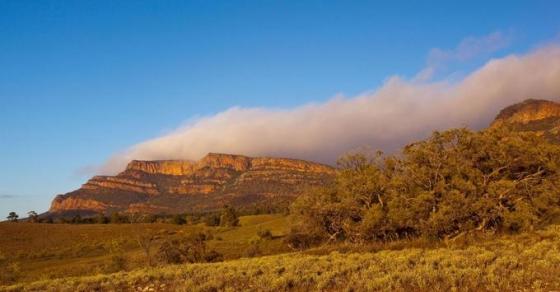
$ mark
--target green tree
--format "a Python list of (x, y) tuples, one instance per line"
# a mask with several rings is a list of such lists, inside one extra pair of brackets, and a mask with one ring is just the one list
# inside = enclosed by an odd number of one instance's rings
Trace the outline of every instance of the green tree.
[(220, 224), (220, 216), (217, 214), (208, 214), (202, 218), (205, 225), (208, 226), (219, 226)]
[(8, 221), (13, 222), (17, 222), (19, 217), (16, 212), (10, 212), (8, 216), (7, 217)]
[(95, 219), (95, 223), (100, 224), (105, 224), (109, 223), (109, 218), (108, 218), (103, 214), (100, 214), (96, 215)]
[(165, 263), (174, 264), (183, 263), (212, 262), (223, 261), (223, 255), (213, 250), (207, 249), (206, 241), (210, 239), (209, 235), (205, 233), (200, 232), (198, 233), (193, 233), (184, 238), (165, 241), (160, 247), (158, 251), (158, 258)]
[(38, 214), (34, 211), (30, 211), (26, 214), (28, 214), (28, 218), (30, 223), (37, 223), (39, 222), (39, 218)]
[(77, 214), (71, 219), (71, 223), (74, 224), (79, 224), (83, 223), (83, 221), (82, 217), (78, 214)]
[(179, 214), (177, 214), (172, 217), (172, 223), (175, 224), (180, 225), (184, 225), (186, 222), (186, 220), (184, 216)]
[(114, 224), (127, 223), (127, 220), (125, 216), (123, 216), (118, 212), (114, 212), (111, 214), (110, 223)]
[(239, 219), (236, 211), (233, 207), (226, 205), (223, 209), (220, 218), (220, 226), (232, 227), (240, 225), (239, 224)]
[[(300, 225), (295, 232), (329, 240), (346, 240), (356, 242), (375, 240), (392, 240), (420, 236), (447, 240), (468, 232), (520, 232), (548, 222), (560, 213), (560, 146), (548, 143), (544, 138), (532, 133), (513, 132), (504, 128), (475, 132), (459, 129), (433, 133), (428, 139), (406, 146), (401, 153), (393, 156), (369, 155), (362, 153), (349, 154), (340, 159), (335, 182), (331, 185), (312, 190), (297, 199), (292, 206), (292, 214), (299, 218)], [(302, 236), (294, 236), (294, 242), (301, 241)]]

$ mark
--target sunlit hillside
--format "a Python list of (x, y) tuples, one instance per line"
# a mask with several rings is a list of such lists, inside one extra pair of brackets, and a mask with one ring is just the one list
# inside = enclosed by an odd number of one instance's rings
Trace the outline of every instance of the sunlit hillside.
[[(241, 216), (239, 227), (208, 227), (203, 225), (145, 224), (55, 224), (4, 223), (0, 224), (0, 252), (2, 264), (0, 268), (0, 285), (15, 282), (24, 282), (74, 276), (90, 275), (142, 268), (148, 265), (147, 259), (137, 241), (147, 234), (154, 234), (152, 253), (157, 253), (157, 246), (163, 242), (184, 237), (189, 234), (203, 232), (211, 236), (207, 243), (209, 249), (213, 249), (222, 254), (226, 260), (249, 255), (254, 256), (290, 251), (288, 247), (282, 244), (281, 237), (289, 231), (286, 217), (282, 215)], [(272, 238), (262, 239), (256, 234), (262, 230), (271, 230)]]
[(280, 255), (228, 261), (220, 263), (177, 265), (112, 274), (41, 281), (2, 288), (0, 290), (11, 291), (216, 291), (307, 291), (311, 290), (332, 291), (512, 291), (520, 290), (535, 291), (551, 291), (560, 289), (560, 226), (552, 225), (544, 230), (516, 236), (506, 236), (486, 241), (473, 239), (472, 244), (457, 243), (435, 248), (408, 248), (358, 253), (343, 249), (324, 255), (315, 255), (311, 253), (291, 253)]

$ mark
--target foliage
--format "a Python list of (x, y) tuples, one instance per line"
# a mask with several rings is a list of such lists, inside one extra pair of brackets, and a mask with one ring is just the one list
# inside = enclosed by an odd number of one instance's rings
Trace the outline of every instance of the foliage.
[(283, 239), (284, 243), (288, 245), (291, 249), (296, 250), (302, 250), (307, 249), (316, 244), (320, 242), (322, 238), (316, 234), (312, 234), (301, 232), (293, 230)]
[(20, 275), (20, 267), (18, 263), (11, 261), (1, 252), (0, 253), (0, 285), (4, 285), (11, 284), (17, 281)]
[(187, 223), (187, 222), (184, 216), (180, 215), (181, 214), (177, 214), (172, 217), (172, 222), (173, 224), (182, 225)]
[(102, 214), (98, 214), (95, 218), (95, 223), (98, 224), (106, 224), (110, 222), (109, 218), (108, 218)]
[(128, 223), (126, 216), (122, 216), (120, 213), (116, 212), (115, 212), (111, 214), (110, 223), (114, 224), (127, 223)]
[(181, 239), (176, 239), (165, 241), (160, 247), (158, 251), (158, 256), (162, 262), (169, 264), (206, 262), (214, 262), (223, 260), (223, 255), (213, 250), (208, 250), (206, 242), (210, 237), (204, 233), (193, 233), (195, 234), (190, 234), (186, 237)]
[(28, 221), (31, 223), (37, 223), (39, 222), (39, 218), (38, 214), (34, 211), (30, 211), (26, 214), (28, 214)]
[(554, 225), (541, 231), (512, 236), (504, 236), (488, 241), (477, 242), (464, 248), (458, 247), (429, 249), (411, 248), (399, 250), (386, 250), (377, 252), (347, 253), (333, 252), (327, 255), (315, 255), (296, 253), (212, 263), (177, 265), (148, 269), (116, 274), (42, 281), (11, 287), (12, 291), (136, 291), (155, 286), (157, 290), (178, 291), (555, 291), (560, 289), (558, 278), (560, 271), (560, 226)]
[(220, 226), (231, 227), (238, 226), (239, 224), (239, 219), (235, 209), (233, 207), (229, 206), (226, 205), (223, 209), (220, 218)]
[(292, 207), (292, 213), (299, 217), (300, 230), (318, 235), (330, 241), (339, 240), (358, 242), (377, 240), (393, 240), (421, 236), (439, 239), (450, 239), (467, 232), (481, 231), (502, 232), (515, 232), (532, 229), (548, 222), (559, 214), (560, 192), (559, 186), (560, 146), (551, 144), (533, 133), (518, 133), (503, 129), (496, 129), (479, 132), (472, 132), (465, 129), (456, 129), (443, 132), (435, 132), (428, 140), (408, 145), (399, 156), (368, 155), (361, 153), (349, 154), (339, 160), (339, 170), (334, 184), (312, 191), (298, 199)]
[(211, 227), (220, 225), (220, 216), (216, 214), (209, 214), (203, 218), (203, 222), (204, 222), (206, 226), (210, 226)]
[(273, 237), (272, 232), (268, 229), (261, 229), (257, 231), (257, 235), (260, 239), (265, 240), (271, 240)]
[(258, 242), (254, 242), (244, 251), (243, 256), (246, 257), (255, 257), (261, 255), (262, 252), (261, 251)]
[(110, 256), (110, 261), (107, 266), (106, 266), (104, 271), (107, 273), (112, 273), (125, 270), (126, 268), (127, 261), (124, 255), (115, 253)]
[[(0, 224), (0, 248), (11, 263), (20, 265), (17, 281), (22, 283), (42, 279), (50, 279), (81, 276), (112, 271), (113, 242), (116, 241), (121, 248), (120, 254), (126, 259), (125, 270), (132, 270), (149, 266), (151, 260), (154, 267), (157, 263), (157, 250), (164, 241), (183, 238), (192, 233), (205, 232), (209, 238), (206, 242), (207, 250), (214, 250), (223, 255), (224, 259), (230, 260), (242, 257), (259, 229), (269, 229), (276, 237), (258, 244), (263, 255), (291, 251), (282, 242), (282, 236), (288, 233), (290, 224), (286, 216), (277, 215), (240, 216), (240, 226), (235, 228), (207, 227), (201, 225), (178, 225), (165, 223), (109, 224), (31, 224), (27, 223), (7, 224)], [(137, 242), (144, 237), (154, 236), (153, 240), (143, 247)], [(149, 248), (149, 257), (145, 248)]]
[(8, 221), (13, 222), (17, 222), (19, 217), (16, 212), (10, 212), (8, 216), (7, 217)]

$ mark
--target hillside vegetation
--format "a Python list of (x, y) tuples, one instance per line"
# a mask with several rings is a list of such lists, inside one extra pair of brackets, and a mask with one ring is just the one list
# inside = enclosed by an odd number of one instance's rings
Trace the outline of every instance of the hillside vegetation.
[(377, 252), (345, 253), (335, 252), (325, 255), (315, 255), (307, 253), (295, 253), (229, 261), (220, 263), (177, 265), (106, 275), (43, 281), (4, 288), (0, 290), (13, 291), (145, 291), (243, 291), (307, 291), (311, 290), (336, 291), (510, 291), (518, 290), (547, 291), (560, 289), (560, 226), (554, 225), (541, 231), (489, 240), (474, 240), (471, 244), (430, 249), (424, 248), (411, 248), (399, 250), (384, 250)]
[(436, 132), (427, 140), (408, 145), (400, 155), (390, 156), (376, 155), (371, 157), (361, 153), (347, 155), (341, 159), (335, 183), (313, 190), (299, 198), (292, 207), (293, 214), (299, 216), (300, 232), (293, 235), (293, 244), (301, 246), (314, 241), (346, 241), (358, 243), (368, 241), (389, 241), (419, 237), (448, 240), (474, 232), (509, 233), (522, 232), (543, 226), (555, 220), (560, 212), (560, 146), (548, 143), (544, 138), (533, 133), (515, 132), (502, 128), (477, 132), (462, 129)]
[[(138, 241), (153, 235), (154, 239), (151, 249), (153, 260), (157, 261), (158, 248), (162, 243), (186, 238), (193, 234), (203, 233), (210, 237), (206, 242), (208, 250), (214, 250), (223, 255), (224, 260), (234, 259), (244, 256), (256, 256), (291, 251), (282, 242), (281, 237), (289, 231), (287, 218), (281, 215), (240, 216), (240, 227), (210, 227), (202, 225), (149, 224), (43, 224), (17, 223), (0, 223), (0, 285), (18, 282), (35, 281), (41, 279), (53, 279), (72, 276), (80, 276), (114, 272), (124, 270), (132, 270), (148, 266), (148, 260)], [(271, 231), (271, 238), (261, 239), (257, 234), (263, 230)]]

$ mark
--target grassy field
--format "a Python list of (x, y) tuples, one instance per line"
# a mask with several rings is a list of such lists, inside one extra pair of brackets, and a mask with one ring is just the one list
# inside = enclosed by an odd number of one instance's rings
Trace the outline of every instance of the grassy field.
[[(58, 224), (0, 224), (0, 248), (7, 264), (17, 267), (17, 277), (12, 280), (13, 286), (0, 286), (0, 291), (260, 291), (305, 291), (312, 290), (335, 291), (368, 291), (375, 290), (398, 291), (447, 291), (451, 290), (470, 291), (510, 291), (514, 290), (547, 291), (560, 289), (560, 225), (553, 225), (543, 230), (512, 236), (493, 236), (464, 238), (450, 243), (418, 240), (356, 246), (347, 244), (323, 246), (301, 252), (292, 252), (281, 240), (290, 229), (289, 218), (281, 215), (241, 216), (240, 227), (232, 228), (159, 224), (76, 225)], [(159, 240), (178, 238), (186, 234), (201, 231), (212, 233), (213, 239), (208, 242), (209, 247), (223, 253), (226, 261), (218, 263), (148, 266), (144, 255), (135, 240), (136, 235), (151, 232), (158, 235)], [(125, 268), (119, 272), (111, 271), (111, 256), (116, 253), (124, 255), (126, 262)], [(273, 239), (265, 240), (259, 239), (257, 232), (265, 229), (272, 230)], [(258, 253), (247, 259), (246, 251), (256, 246)]]
[(8, 291), (199, 291), (305, 291), (313, 290), (332, 291), (518, 291), (552, 291), (560, 289), (560, 226), (554, 225), (544, 230), (522, 235), (504, 237), (472, 244), (434, 248), (407, 248), (400, 250), (386, 250), (375, 252), (332, 252), (326, 255), (315, 255), (307, 253), (291, 253), (207, 264), (174, 265), (112, 274), (42, 281), (0, 289)]
[[(279, 215), (259, 215), (240, 217), (240, 227), (231, 228), (164, 224), (90, 224), (86, 225), (52, 224), (4, 223), (0, 224), (0, 252), (8, 263), (17, 266), (17, 282), (24, 282), (54, 279), (62, 277), (92, 275), (96, 274), (114, 272), (111, 262), (111, 256), (115, 254), (123, 255), (126, 260), (124, 270), (131, 270), (146, 267), (147, 260), (136, 240), (138, 235), (150, 233), (156, 235), (159, 241), (180, 237), (193, 232), (206, 232), (212, 234), (213, 239), (208, 242), (208, 246), (223, 254), (225, 259), (235, 259), (244, 256), (247, 249), (254, 245), (258, 246), (258, 254), (273, 254), (288, 251), (287, 247), (282, 244), (281, 236), (288, 232), (287, 217)], [(258, 240), (257, 230), (266, 229), (271, 231), (274, 237), (270, 240)]]

